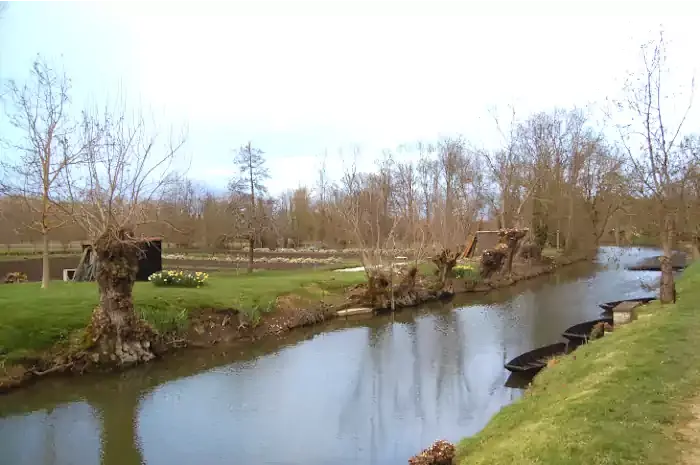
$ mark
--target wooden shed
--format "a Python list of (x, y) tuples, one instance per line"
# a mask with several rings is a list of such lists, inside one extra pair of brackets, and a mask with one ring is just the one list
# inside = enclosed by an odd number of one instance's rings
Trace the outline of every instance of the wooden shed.
[[(142, 239), (139, 243), (140, 251), (138, 261), (138, 267), (136, 277), (136, 281), (147, 281), (149, 276), (156, 272), (162, 271), (162, 237), (148, 237)], [(86, 249), (91, 248), (91, 244), (87, 243), (82, 243), (83, 255), (76, 271), (77, 276), (73, 279), (81, 281), (85, 280), (90, 281), (94, 280), (94, 259), (92, 254), (86, 254)]]
[(150, 275), (157, 272), (162, 271), (162, 238), (158, 237), (153, 237), (149, 238), (146, 238), (139, 244), (142, 251), (139, 256), (138, 269), (136, 277), (136, 281), (147, 281)]

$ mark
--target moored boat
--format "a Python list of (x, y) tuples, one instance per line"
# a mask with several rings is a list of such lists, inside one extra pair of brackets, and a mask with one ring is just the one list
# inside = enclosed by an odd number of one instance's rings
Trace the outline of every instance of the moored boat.
[(571, 342), (586, 342), (590, 339), (591, 333), (596, 325), (600, 323), (606, 323), (612, 326), (613, 322), (613, 317), (605, 317), (580, 323), (567, 328), (562, 335)]
[(569, 344), (566, 342), (558, 342), (558, 343), (547, 345), (522, 354), (505, 364), (505, 368), (512, 372), (516, 372), (528, 374), (535, 374), (547, 365), (549, 359), (565, 354), (569, 352)]
[(627, 301), (635, 302), (639, 302), (645, 304), (657, 299), (656, 295), (649, 297), (645, 297), (625, 299), (616, 301), (606, 302), (598, 306), (604, 310), (603, 314), (611, 313), (614, 307), (624, 302), (629, 302)]

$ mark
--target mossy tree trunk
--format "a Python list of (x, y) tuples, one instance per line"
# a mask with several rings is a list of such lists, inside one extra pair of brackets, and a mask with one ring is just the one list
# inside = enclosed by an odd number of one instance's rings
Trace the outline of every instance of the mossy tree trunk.
[(450, 273), (456, 264), (460, 255), (459, 251), (452, 252), (448, 249), (444, 249), (441, 253), (431, 259), (438, 269), (438, 279), (441, 286), (444, 286)]
[(506, 269), (508, 273), (512, 273), (513, 260), (520, 247), (520, 242), (526, 235), (528, 230), (508, 229), (506, 230), (501, 230), (499, 234), (501, 238), (501, 243), (507, 247), (507, 252), (506, 261), (507, 267)]
[(97, 258), (96, 280), (99, 288), (100, 304), (93, 312), (90, 330), (96, 362), (125, 365), (147, 361), (155, 357), (150, 347), (156, 335), (148, 324), (141, 320), (135, 313), (132, 293), (137, 271), (139, 250), (129, 230), (118, 229), (109, 231), (101, 236), (95, 243)]

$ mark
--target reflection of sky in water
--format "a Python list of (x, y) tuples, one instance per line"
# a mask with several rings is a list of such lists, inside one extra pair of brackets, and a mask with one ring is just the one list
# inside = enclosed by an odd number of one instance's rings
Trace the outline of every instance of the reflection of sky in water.
[(91, 406), (82, 402), (63, 404), (51, 412), (39, 411), (23, 416), (13, 416), (0, 419), (0, 465), (88, 465), (100, 463), (100, 422)]
[[(640, 287), (640, 279), (650, 283), (659, 277), (657, 272), (626, 272), (621, 269), (659, 251), (644, 249), (628, 252), (607, 248), (599, 255), (603, 266), (596, 274), (552, 277), (504, 302), (460, 307), (454, 311), (418, 312), (415, 318), (406, 313), (393, 324), (371, 319), (368, 325), (325, 334), (252, 361), (235, 363), (162, 384), (147, 392), (139, 402), (101, 403), (101, 408), (128, 410), (136, 405), (137, 433), (146, 465), (225, 464), (235, 463), (332, 465), (405, 463), (408, 457), (437, 439), (455, 440), (478, 432), (500, 408), (520, 396), (522, 392), (504, 386), (508, 374), (502, 364), (525, 351), (561, 340), (561, 331), (573, 324), (600, 316), (599, 303), (627, 296), (650, 294)], [(43, 411), (0, 419), (0, 465), (99, 464), (100, 426), (90, 406), (84, 403), (68, 403), (48, 414)], [(129, 441), (130, 415), (111, 411), (113, 422), (104, 423), (119, 430), (116, 435), (105, 430), (106, 437)], [(110, 446), (110, 463), (128, 465), (139, 460), (130, 455), (111, 457), (119, 448)], [(131, 395), (139, 391), (137, 383)]]
[(503, 386), (507, 375), (503, 369), (502, 320), (491, 317), (487, 309), (475, 307), (469, 311), (424, 316), (411, 323), (398, 323), (380, 328), (363, 328), (326, 334), (246, 366), (233, 366), (162, 385), (142, 401), (139, 417), (139, 433), (145, 445), (144, 457), (149, 465), (202, 462), (227, 464), (233, 456), (242, 463), (369, 464), (387, 464), (408, 459), (418, 448), (442, 437), (453, 440), (476, 432), (505, 404), (509, 403), (520, 393)]

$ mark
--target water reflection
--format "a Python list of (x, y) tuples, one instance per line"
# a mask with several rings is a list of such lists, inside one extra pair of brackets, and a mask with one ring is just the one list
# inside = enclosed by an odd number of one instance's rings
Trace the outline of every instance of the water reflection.
[(314, 330), (295, 332), (284, 347), (275, 342), (245, 348), (189, 353), (119, 375), (52, 380), (0, 398), (0, 463), (9, 465), (108, 464), (130, 465), (144, 463), (150, 465), (257, 463), (264, 464), (404, 464), (409, 456), (438, 438), (453, 440), (478, 432), (500, 408), (518, 398), (522, 391), (515, 388), (502, 364), (523, 352), (558, 340), (564, 328), (599, 315), (598, 302), (647, 293), (640, 289), (640, 280), (654, 281), (659, 273), (625, 271), (623, 267), (658, 251), (603, 249), (598, 265), (583, 264), (565, 268), (555, 275), (523, 283), (509, 289), (484, 295), (462, 295), (449, 304), (437, 304), (419, 311), (360, 321), (336, 320), (324, 329), (330, 332), (315, 335)]
[(6, 464), (19, 465), (53, 464), (57, 465), (94, 464), (100, 463), (100, 419), (95, 410), (84, 401), (64, 404), (47, 410), (36, 411), (25, 415), (11, 416), (0, 421), (0, 463)]

